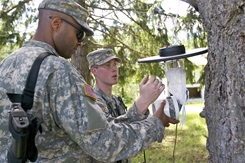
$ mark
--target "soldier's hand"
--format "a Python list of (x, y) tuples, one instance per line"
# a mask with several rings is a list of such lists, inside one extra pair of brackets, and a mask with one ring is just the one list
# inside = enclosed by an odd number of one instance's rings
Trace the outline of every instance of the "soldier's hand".
[(179, 120), (173, 119), (167, 116), (166, 115), (164, 112), (164, 107), (166, 103), (166, 102), (167, 101), (163, 100), (160, 105), (159, 108), (152, 114), (161, 120), (164, 126), (165, 127), (169, 127), (170, 123), (175, 124), (179, 123)]
[(155, 101), (165, 88), (165, 85), (158, 79), (154, 76), (152, 76), (148, 81), (148, 75), (146, 75), (142, 80), (139, 86), (140, 94), (137, 100), (136, 101), (136, 105), (140, 113), (144, 114), (148, 108), (149, 105)]

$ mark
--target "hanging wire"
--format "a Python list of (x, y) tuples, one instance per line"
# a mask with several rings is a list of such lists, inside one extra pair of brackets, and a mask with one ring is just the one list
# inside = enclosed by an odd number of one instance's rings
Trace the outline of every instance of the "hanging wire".
[(175, 0), (177, 1), (176, 14), (174, 19), (173, 34), (174, 34), (171, 44), (172, 42), (172, 45), (176, 44), (180, 44), (182, 42), (178, 39), (177, 35), (175, 31), (177, 27), (177, 21), (179, 13), (179, 10), (180, 0)]
[[(180, 0), (175, 0), (177, 1), (176, 14), (174, 21), (174, 23), (173, 32), (174, 36), (172, 40), (172, 45), (179, 44), (181, 44), (180, 40), (179, 40), (175, 31), (177, 27), (177, 21), (178, 17), (179, 13), (178, 15), (179, 10)], [(178, 124), (176, 124), (175, 132), (174, 145), (173, 153), (172, 158), (172, 162), (175, 163), (175, 154), (177, 142), (178, 128)], [(180, 62), (177, 61), (178, 66), (181, 66)]]
[(142, 163), (146, 163), (146, 154), (144, 149), (144, 162)]
[(175, 133), (175, 135), (174, 146), (172, 160), (173, 158), (172, 162), (173, 160), (173, 163), (175, 163), (175, 154), (177, 142), (177, 136), (178, 124), (176, 124)]

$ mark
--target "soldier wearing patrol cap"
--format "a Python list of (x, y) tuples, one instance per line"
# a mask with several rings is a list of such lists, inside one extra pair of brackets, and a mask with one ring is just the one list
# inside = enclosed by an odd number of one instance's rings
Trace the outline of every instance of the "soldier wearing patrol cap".
[(92, 52), (87, 55), (87, 59), (89, 63), (89, 66), (90, 68), (94, 66), (100, 66), (112, 60), (114, 60), (119, 63), (121, 62), (121, 59), (115, 56), (113, 50), (111, 49), (100, 49), (96, 50)]
[[(118, 83), (118, 65), (121, 61), (120, 58), (116, 57), (112, 49), (99, 49), (92, 52), (87, 55), (87, 61), (88, 59), (90, 69), (95, 79), (94, 89), (97, 96), (97, 101), (98, 101), (103, 105), (100, 105), (102, 110), (105, 114), (108, 120), (109, 121), (110, 121), (116, 117), (117, 117), (126, 113), (127, 108), (123, 101), (121, 97), (112, 94), (112, 86)], [(124, 160), (120, 160), (120, 162), (130, 162), (128, 161), (130, 160), (126, 159)]]
[(70, 16), (71, 17), (80, 25), (81, 31), (83, 31), (89, 36), (93, 35), (93, 32), (86, 22), (87, 22), (88, 14), (87, 10), (75, 2), (71, 0), (43, 0), (39, 5), (38, 9), (40, 10), (42, 9), (58, 11)]
[[(72, 57), (71, 56), (81, 44), (85, 35), (90, 36), (93, 32), (86, 22), (88, 15), (87, 11), (81, 6), (71, 0), (43, 0), (39, 6), (39, 20), (37, 29), (33, 37), (30, 41), (25, 42), (21, 48), (15, 51), (0, 63), (0, 131), (1, 135), (0, 142), (1, 146), (0, 151), (0, 162), (8, 162), (7, 157), (8, 150), (11, 144), (12, 136), (8, 129), (9, 113), (12, 104), (5, 93), (23, 94), (22, 93), (25, 86), (28, 74), (35, 59), (41, 54), (47, 52), (52, 54), (43, 60), (39, 72), (35, 89), (33, 106), (31, 110), (33, 116), (38, 118), (42, 128), (42, 133), (37, 132), (35, 142), (38, 152), (37, 162), (53, 163), (54, 162), (82, 162), (87, 163), (92, 162), (92, 157), (99, 161), (112, 162), (134, 156), (155, 141), (162, 142), (164, 127), (172, 123), (179, 123), (177, 121), (170, 119), (164, 115), (163, 111), (164, 101), (161, 107), (153, 116), (146, 116), (145, 114), (149, 105), (157, 98), (164, 89), (164, 85), (156, 78), (152, 76), (148, 81), (148, 76), (145, 76), (140, 84), (140, 95), (132, 106), (128, 110), (124, 117), (108, 122), (104, 114), (97, 103), (95, 94), (92, 88), (86, 83), (84, 79), (66, 59)], [(26, 151), (27, 154), (34, 151)]]
[(104, 111), (107, 117), (117, 117), (120, 115), (124, 114), (126, 110), (126, 107), (122, 101), (121, 98), (112, 94), (112, 86), (118, 83), (118, 64), (122, 61), (117, 57), (115, 56), (113, 50), (111, 49), (99, 49), (92, 52), (87, 55), (87, 61), (88, 59), (90, 69), (95, 78), (94, 90), (95, 90), (97, 96), (97, 100), (101, 102), (108, 107)]

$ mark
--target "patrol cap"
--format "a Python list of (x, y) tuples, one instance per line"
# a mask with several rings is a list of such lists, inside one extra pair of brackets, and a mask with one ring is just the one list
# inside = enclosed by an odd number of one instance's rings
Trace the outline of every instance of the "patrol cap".
[(94, 67), (92, 66), (98, 65), (98, 66), (103, 64), (113, 59), (114, 59), (118, 62), (120, 63), (121, 61), (121, 59), (115, 56), (113, 50), (111, 49), (99, 49), (97, 50), (96, 50), (92, 52), (87, 55), (87, 59), (89, 63), (89, 68)]
[(90, 28), (86, 22), (87, 22), (88, 15), (89, 15), (87, 10), (73, 0), (43, 0), (39, 5), (38, 9), (45, 9), (54, 10), (63, 13), (72, 17), (82, 28), (86, 33), (87, 36), (90, 36), (94, 34), (94, 33), (91, 28)]

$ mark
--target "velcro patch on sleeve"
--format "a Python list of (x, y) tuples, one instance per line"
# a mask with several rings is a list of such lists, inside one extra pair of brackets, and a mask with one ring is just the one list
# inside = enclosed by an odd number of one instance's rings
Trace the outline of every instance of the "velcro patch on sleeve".
[(93, 89), (90, 85), (86, 84), (84, 84), (84, 89), (85, 95), (94, 99), (95, 101), (96, 99), (96, 95)]

